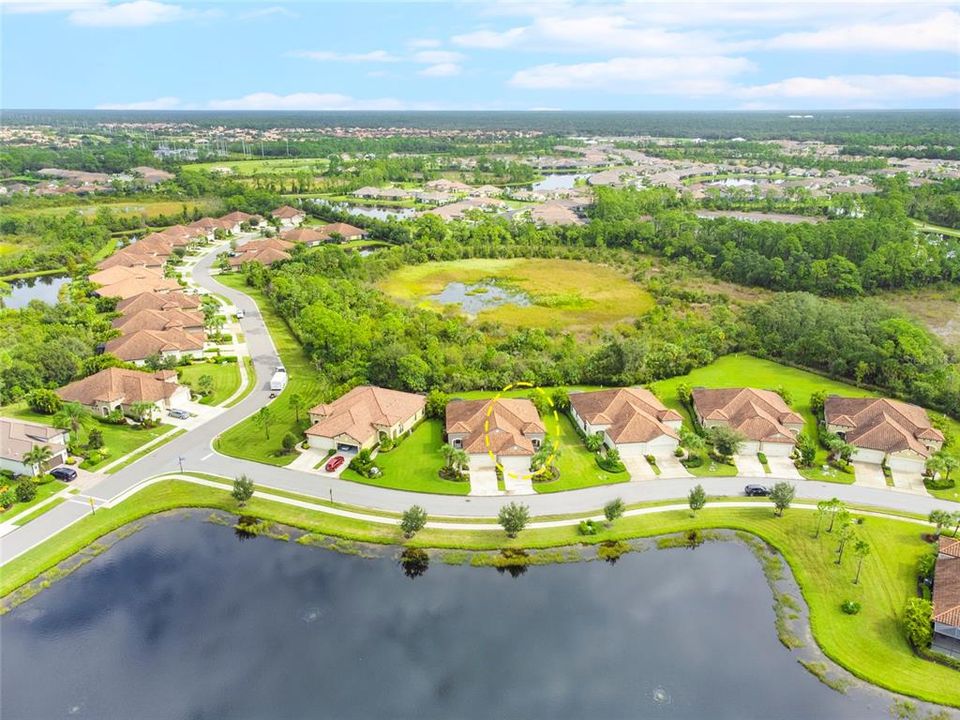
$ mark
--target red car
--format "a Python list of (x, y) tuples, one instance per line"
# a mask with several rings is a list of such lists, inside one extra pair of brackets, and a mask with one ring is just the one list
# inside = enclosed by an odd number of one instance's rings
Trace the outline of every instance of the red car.
[(326, 463), (325, 470), (328, 472), (334, 472), (343, 464), (345, 460), (344, 456), (340, 455), (335, 455)]

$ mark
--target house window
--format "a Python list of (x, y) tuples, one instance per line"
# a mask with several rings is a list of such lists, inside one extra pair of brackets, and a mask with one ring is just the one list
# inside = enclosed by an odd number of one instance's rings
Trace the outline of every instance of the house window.
[(458, 438), (453, 440), (453, 447), (457, 449), (462, 449), (462, 439)]
[(532, 442), (533, 446), (535, 449), (539, 449), (540, 445), (540, 440), (538, 439), (533, 439)]

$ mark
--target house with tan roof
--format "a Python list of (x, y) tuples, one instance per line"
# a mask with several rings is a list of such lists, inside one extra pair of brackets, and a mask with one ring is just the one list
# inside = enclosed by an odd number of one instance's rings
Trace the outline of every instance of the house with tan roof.
[[(33, 476), (66, 463), (69, 432), (43, 424), (2, 417), (0, 421), (0, 469), (8, 470), (17, 475)], [(28, 463), (23, 458), (36, 446), (45, 446), (51, 451), (51, 458), (40, 465)]]
[(330, 239), (330, 235), (320, 232), (317, 228), (309, 227), (300, 227), (281, 233), (279, 237), (288, 242), (302, 244), (308, 247), (316, 246), (325, 243)]
[(545, 438), (546, 430), (537, 410), (531, 401), (525, 398), (500, 398), (487, 400), (453, 400), (446, 407), (445, 431), (448, 443), (455, 448), (464, 450), (468, 455), (471, 472), (492, 470), (498, 462), (507, 473), (517, 476), (529, 475), (531, 457), (539, 450)]
[(271, 265), (274, 263), (292, 259), (290, 253), (273, 246), (260, 246), (249, 249), (246, 249), (234, 256), (229, 258), (228, 263), (231, 267), (236, 268), (248, 263), (256, 263), (267, 266)]
[(885, 462), (893, 471), (923, 472), (928, 457), (943, 446), (944, 434), (933, 426), (926, 411), (922, 407), (887, 398), (856, 398), (831, 395), (824, 400), (824, 419), (828, 429), (856, 448), (853, 459), (858, 462), (877, 464)]
[(164, 358), (172, 357), (178, 360), (185, 358), (202, 359), (205, 339), (201, 336), (178, 329), (168, 330), (140, 330), (108, 341), (105, 346), (105, 352), (112, 354), (122, 360), (142, 365), (150, 355), (159, 355)]
[(200, 312), (172, 308), (164, 310), (158, 309), (146, 309), (133, 313), (124, 314), (112, 321), (112, 326), (121, 331), (124, 335), (141, 330), (162, 330), (179, 329), (189, 333), (204, 335), (204, 315)]
[(159, 294), (180, 290), (181, 286), (178, 281), (172, 278), (164, 278), (129, 278), (98, 288), (94, 292), (101, 297), (116, 297), (122, 300), (129, 298), (144, 292), (151, 292)]
[(693, 406), (699, 422), (704, 428), (725, 425), (739, 432), (745, 439), (742, 450), (742, 454), (754, 454), (761, 452), (769, 456), (788, 456), (793, 453), (796, 437), (804, 426), (804, 419), (800, 414), (792, 410), (776, 392), (751, 388), (727, 388), (719, 389), (695, 388), (692, 392)]
[(408, 432), (424, 417), (425, 396), (373, 386), (358, 386), (331, 403), (317, 405), (308, 412), (313, 425), (305, 432), (308, 443), (313, 448), (351, 453), (364, 449), (373, 449), (384, 437), (395, 439)]
[(343, 241), (351, 241), (361, 239), (367, 236), (367, 231), (347, 223), (338, 222), (323, 225), (316, 228), (318, 232), (325, 236), (326, 241), (337, 236)]
[(132, 415), (132, 405), (139, 403), (151, 403), (154, 407), (153, 416), (158, 417), (167, 409), (182, 406), (190, 401), (190, 389), (176, 382), (176, 373), (169, 371), (154, 373), (115, 367), (105, 369), (95, 374), (69, 384), (57, 390), (57, 394), (64, 402), (76, 402), (87, 408), (95, 415), (105, 417), (118, 409), (126, 415)]
[(146, 291), (122, 300), (116, 305), (116, 310), (124, 315), (131, 315), (146, 309), (161, 310), (179, 309), (186, 310), (194, 310), (200, 307), (201, 303), (199, 298), (194, 295), (190, 295), (178, 290), (165, 293), (157, 293)]
[(168, 238), (156, 233), (151, 233), (132, 244), (127, 249), (137, 253), (157, 255), (165, 260), (171, 255), (174, 248), (173, 242)]
[(240, 224), (246, 222), (253, 224), (257, 223), (254, 219), (256, 216), (240, 211), (234, 211), (218, 218), (222, 228), (228, 232), (237, 233), (241, 230)]
[(584, 221), (566, 204), (559, 202), (548, 202), (531, 208), (529, 212), (529, 219), (536, 224), (544, 226), (563, 225), (583, 225)]
[(960, 540), (941, 535), (939, 539), (938, 556), (935, 564), (932, 599), (933, 603), (933, 639), (932, 643), (933, 649), (960, 659)]
[(105, 270), (115, 266), (138, 267), (142, 267), (161, 272), (166, 260), (166, 256), (162, 257), (156, 254), (145, 252), (138, 252), (131, 247), (120, 250), (116, 252), (97, 264), (97, 268), (101, 270)]
[(190, 223), (185, 227), (197, 233), (198, 237), (203, 237), (209, 240), (213, 238), (216, 230), (221, 228), (221, 224), (215, 219), (209, 217), (205, 217)]
[(615, 388), (592, 392), (570, 394), (571, 414), (575, 422), (586, 435), (601, 434), (607, 447), (615, 447), (623, 457), (638, 457), (647, 455), (662, 456), (672, 455), (679, 444), (679, 432), (682, 422), (682, 415), (666, 407), (647, 389), (637, 387)]
[(142, 267), (133, 267), (121, 265), (116, 265), (109, 268), (100, 270), (92, 274), (88, 277), (89, 281), (101, 286), (108, 286), (128, 279), (145, 280), (151, 281), (164, 278), (161, 270)]
[(280, 222), (281, 227), (294, 227), (300, 225), (306, 217), (306, 214), (301, 210), (288, 205), (284, 205), (271, 211), (270, 215)]

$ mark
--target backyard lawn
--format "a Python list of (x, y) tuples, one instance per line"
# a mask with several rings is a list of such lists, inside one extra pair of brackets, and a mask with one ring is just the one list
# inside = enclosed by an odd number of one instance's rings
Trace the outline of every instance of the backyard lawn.
[(440, 420), (428, 419), (417, 426), (413, 432), (391, 451), (377, 454), (375, 462), (383, 474), (375, 478), (366, 478), (348, 468), (340, 475), (343, 479), (387, 488), (427, 493), (466, 495), (470, 488), (469, 482), (458, 482), (441, 479), (438, 474), (444, 463), (440, 449), (443, 443), (443, 428)]
[[(259, 289), (246, 286), (243, 276), (239, 274), (215, 275), (216, 280), (228, 287), (240, 290), (250, 296), (257, 305), (288, 374), (288, 385), (269, 406), (271, 417), (269, 436), (249, 417), (226, 431), (214, 441), (218, 451), (228, 455), (279, 466), (287, 465), (295, 458), (296, 454), (282, 454), (282, 438), (288, 432), (292, 432), (301, 440), (308, 419), (305, 412), (322, 400), (324, 386), (321, 376), (304, 353), (300, 344), (284, 321), (277, 314), (269, 301)], [(289, 407), (289, 398), (294, 394), (299, 394), (304, 402), (304, 408), (300, 413), (300, 426), (296, 421), (295, 411)]]
[(196, 391), (199, 387), (199, 378), (208, 374), (213, 380), (213, 391), (201, 400), (201, 404), (216, 406), (232, 396), (240, 386), (240, 371), (237, 363), (200, 363), (177, 368), (180, 382), (188, 385)]
[[(108, 456), (96, 464), (82, 466), (87, 470), (95, 471), (131, 452), (171, 430), (172, 426), (165, 424), (160, 424), (153, 428), (141, 428), (129, 425), (115, 425), (95, 420), (91, 426), (100, 429), (103, 434), (104, 447), (108, 452)], [(44, 424), (50, 424), (50, 416), (35, 413), (22, 403), (8, 406), (0, 410), (0, 415), (7, 416)], [(81, 429), (82, 442), (86, 441), (87, 431)]]

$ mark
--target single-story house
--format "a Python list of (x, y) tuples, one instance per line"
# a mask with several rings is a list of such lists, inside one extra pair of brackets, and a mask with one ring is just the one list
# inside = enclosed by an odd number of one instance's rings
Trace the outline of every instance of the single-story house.
[(457, 193), (466, 193), (471, 190), (471, 186), (461, 182), (443, 178), (435, 180), (429, 181), (424, 184), (424, 188), (428, 190)]
[(162, 357), (202, 359), (205, 337), (177, 329), (157, 331), (153, 330), (140, 330), (108, 341), (105, 346), (105, 351), (125, 361), (141, 364), (151, 355), (158, 354)]
[(281, 239), (291, 243), (298, 243), (310, 247), (322, 244), (328, 241), (330, 238), (329, 234), (320, 232), (318, 228), (308, 227), (298, 227), (298, 228), (286, 231), (280, 234)]
[(204, 315), (200, 312), (184, 310), (178, 308), (164, 310), (154, 309), (145, 309), (135, 313), (124, 314), (112, 321), (112, 326), (118, 329), (125, 335), (141, 330), (162, 330), (179, 329), (190, 333), (199, 334), (204, 334)]
[(527, 398), (502, 398), (494, 400), (453, 400), (446, 407), (445, 432), (450, 445), (467, 453), (471, 470), (492, 470), (498, 462), (509, 475), (522, 476), (530, 473), (530, 459), (540, 448), (545, 438), (545, 427), (534, 404)]
[(855, 398), (832, 395), (826, 398), (824, 405), (824, 417), (828, 430), (835, 433), (857, 449), (852, 458), (859, 462), (880, 464), (886, 461), (891, 470), (920, 472), (924, 470), (927, 458), (943, 446), (944, 434), (932, 425), (927, 413), (922, 407), (886, 398)]
[(301, 210), (288, 205), (284, 205), (274, 210), (270, 213), (272, 217), (277, 219), (280, 223), (282, 227), (293, 227), (297, 226), (304, 221), (306, 214)]
[(172, 278), (129, 278), (98, 288), (94, 292), (101, 297), (117, 297), (123, 300), (145, 292), (161, 294), (180, 290), (181, 286), (178, 281)]
[(358, 386), (331, 403), (318, 405), (309, 411), (312, 426), (305, 432), (309, 446), (322, 450), (334, 450), (344, 452), (357, 452), (362, 449), (373, 449), (383, 437), (397, 438), (407, 432), (424, 417), (425, 396), (372, 386)]
[(169, 239), (155, 233), (150, 234), (138, 240), (127, 248), (132, 251), (143, 254), (153, 254), (166, 260), (172, 253), (175, 246)]
[(938, 554), (935, 566), (933, 593), (933, 649), (960, 658), (960, 539), (946, 537), (941, 535), (939, 539)]
[(131, 315), (147, 309), (160, 310), (180, 309), (185, 310), (194, 310), (200, 307), (200, 299), (194, 295), (190, 295), (178, 290), (166, 293), (155, 293), (148, 290), (122, 300), (116, 305), (116, 310), (124, 315)]
[(101, 270), (105, 270), (115, 266), (138, 267), (142, 267), (161, 272), (167, 257), (147, 252), (140, 252), (132, 247), (118, 251), (97, 264), (97, 268)]
[(172, 232), (163, 231), (161, 232), (150, 233), (137, 242), (138, 247), (142, 243), (149, 246), (155, 243), (162, 243), (171, 250), (176, 247), (182, 247), (186, 248), (192, 242), (192, 236), (187, 232), (170, 231)]
[(253, 262), (268, 266), (274, 263), (291, 259), (292, 256), (287, 252), (272, 246), (260, 246), (248, 249), (244, 246), (244, 250), (238, 254), (229, 258), (228, 263), (231, 267), (239, 267), (247, 263)]
[(584, 221), (567, 205), (559, 202), (548, 202), (531, 208), (529, 212), (529, 217), (531, 221), (539, 225), (583, 225)]
[[(42, 424), (4, 417), (0, 419), (0, 469), (9, 470), (15, 474), (32, 476), (65, 463), (68, 455), (67, 448), (69, 432)], [(36, 446), (46, 446), (51, 451), (51, 458), (41, 465), (26, 463), (23, 457)]]
[(348, 223), (336, 222), (317, 227), (316, 230), (320, 233), (324, 235), (325, 239), (329, 239), (333, 236), (338, 236), (345, 241), (350, 241), (364, 238), (368, 234), (365, 230), (349, 224)]
[(209, 217), (205, 217), (189, 223), (186, 227), (197, 233), (197, 237), (202, 237), (209, 240), (214, 239), (215, 231), (221, 227), (219, 221)]
[(616, 447), (622, 456), (629, 457), (649, 455), (672, 455), (679, 444), (679, 431), (682, 421), (681, 415), (675, 411), (666, 407), (647, 389), (636, 387), (629, 387), (570, 394), (571, 413), (575, 422), (586, 435), (601, 434), (607, 447)]
[(229, 232), (236, 233), (240, 231), (240, 225), (245, 222), (254, 223), (255, 216), (241, 211), (234, 211), (219, 218), (223, 228)]
[(164, 278), (162, 270), (143, 267), (135, 267), (120, 265), (116, 265), (106, 269), (99, 270), (88, 277), (89, 281), (101, 286), (109, 286), (123, 281), (128, 279), (145, 280), (151, 281)]
[(741, 451), (746, 454), (763, 453), (770, 456), (789, 456), (793, 451), (797, 434), (804, 428), (804, 419), (800, 414), (792, 410), (776, 392), (751, 388), (728, 388), (718, 389), (696, 388), (692, 391), (693, 406), (699, 422), (705, 428), (726, 424), (746, 438)]
[(57, 390), (57, 395), (66, 402), (77, 402), (89, 409), (95, 415), (106, 416), (119, 408), (125, 415), (130, 415), (132, 406), (137, 403), (150, 403), (154, 405), (154, 416), (162, 415), (164, 410), (179, 406), (190, 401), (190, 389), (176, 382), (177, 376), (174, 371), (164, 371), (153, 373), (122, 368), (107, 368), (95, 374), (69, 384)]

